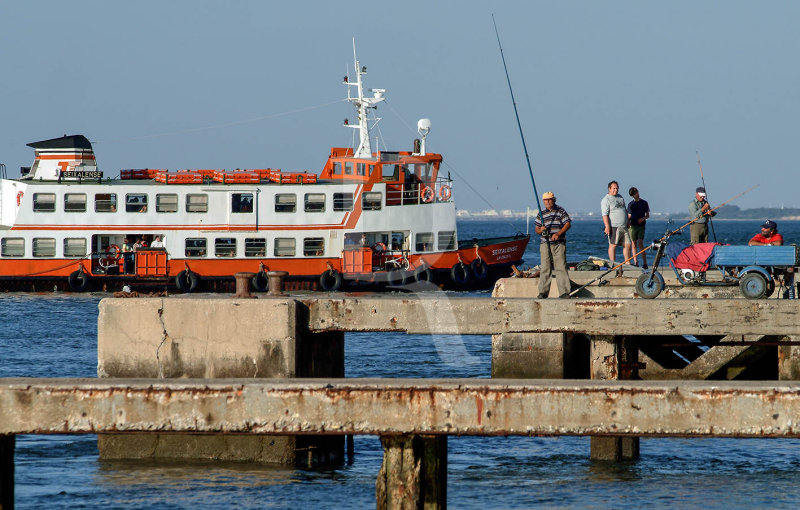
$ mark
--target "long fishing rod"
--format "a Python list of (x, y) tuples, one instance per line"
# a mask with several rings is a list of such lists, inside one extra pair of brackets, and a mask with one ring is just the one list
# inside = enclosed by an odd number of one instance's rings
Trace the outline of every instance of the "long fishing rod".
[(550, 242), (550, 235), (549, 230), (545, 225), (541, 206), (530, 159), (521, 124), (518, 112), (503, 51), (499, 36), (499, 32), (495, 20), (493, 13), (492, 19), (503, 64), (516, 119), (529, 172), (537, 205), (538, 215), (545, 230), (545, 238), (548, 251), (548, 256), (551, 268), (553, 268), (553, 257)]
[[(664, 236), (654, 242), (649, 246), (638, 252), (582, 286), (570, 292), (569, 296), (572, 296), (592, 284), (609, 274), (639, 255), (650, 249), (657, 242), (663, 242), (669, 237), (676, 234), (699, 219), (699, 217), (693, 219), (676, 229), (666, 232)], [(709, 210), (705, 214), (710, 216), (711, 212), (725, 205), (751, 191), (760, 185), (755, 185), (750, 188), (742, 192), (714, 208)]]
[[(704, 190), (706, 190), (706, 201), (710, 203), (710, 198), (708, 195), (708, 191), (704, 179), (702, 166), (699, 153), (699, 150), (696, 150), (697, 160), (700, 171), (701, 177), (701, 181), (703, 185)], [(713, 217), (709, 216), (709, 221), (711, 228), (714, 240), (714, 242), (717, 242), (717, 238), (716, 236), (712, 218)]]

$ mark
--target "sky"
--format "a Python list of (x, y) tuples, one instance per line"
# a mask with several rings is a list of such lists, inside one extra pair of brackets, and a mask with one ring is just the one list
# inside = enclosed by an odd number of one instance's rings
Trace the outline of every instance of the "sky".
[(178, 0), (174, 1), (33, 1), (0, 3), (0, 163), (5, 163), (12, 178), (33, 161), (33, 150), (25, 144), (68, 134), (83, 134), (93, 142), (100, 170), (113, 177), (123, 168), (280, 168), (286, 171), (321, 171), (331, 147), (353, 145), (353, 130), (342, 127), (344, 118), (355, 119), (341, 78), (353, 67), (353, 37), (361, 64), (367, 66), (366, 87), (387, 89), (387, 101), (379, 105), (381, 148), (410, 151), (420, 117), (432, 120), (427, 151), (441, 153), (454, 181), (454, 197), (459, 210), (536, 208), (536, 202), (492, 22), (495, 16), (538, 192), (553, 191), (568, 212), (597, 212), (610, 180), (617, 180), (626, 199), (629, 187), (636, 186), (655, 212), (685, 212), (702, 180), (696, 157), (699, 152), (710, 202), (716, 206), (757, 184), (761, 186), (730, 203), (743, 207), (800, 207), (796, 171), (800, 84), (800, 2), (688, 1), (420, 1), (351, 3), (324, 1), (295, 2)]

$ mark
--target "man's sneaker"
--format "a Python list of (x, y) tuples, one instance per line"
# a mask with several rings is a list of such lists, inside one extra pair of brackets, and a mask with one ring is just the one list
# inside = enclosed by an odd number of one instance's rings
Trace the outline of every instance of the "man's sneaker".
[(645, 263), (642, 267), (642, 269), (646, 270), (648, 269), (648, 265), (646, 264)]
[(539, 295), (538, 293), (537, 299), (545, 299), (549, 296), (547, 294), (541, 293)]

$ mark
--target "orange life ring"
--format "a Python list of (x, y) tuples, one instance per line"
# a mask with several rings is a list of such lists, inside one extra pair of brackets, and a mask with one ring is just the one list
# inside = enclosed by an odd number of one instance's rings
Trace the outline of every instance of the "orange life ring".
[(121, 250), (118, 245), (112, 244), (107, 247), (106, 252), (106, 259), (109, 263), (113, 263), (117, 261), (121, 254)]
[(424, 203), (429, 203), (433, 201), (434, 197), (434, 192), (432, 188), (428, 186), (427, 186), (422, 190), (421, 194), (421, 198)]
[(386, 246), (385, 244), (381, 242), (377, 242), (371, 246), (372, 250), (379, 254), (385, 252), (386, 250)]
[(23, 191), (19, 191), (16, 196), (17, 206), (20, 206), (22, 197), (23, 197), (24, 193)]
[(441, 187), (440, 185), (438, 196), (439, 196), (439, 200), (444, 202), (449, 201), (452, 196), (452, 192), (450, 186), (446, 185), (442, 185)]

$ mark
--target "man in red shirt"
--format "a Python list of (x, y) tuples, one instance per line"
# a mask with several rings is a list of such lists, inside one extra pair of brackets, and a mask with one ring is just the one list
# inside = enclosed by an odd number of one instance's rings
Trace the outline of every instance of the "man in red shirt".
[(753, 237), (749, 242), (750, 246), (770, 245), (775, 246), (779, 246), (783, 245), (783, 238), (781, 234), (777, 233), (777, 225), (774, 221), (768, 220), (763, 224), (761, 226), (761, 232)]

